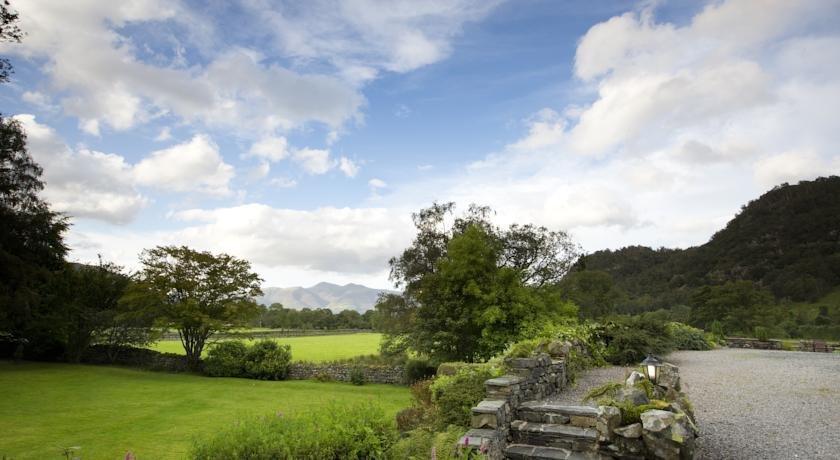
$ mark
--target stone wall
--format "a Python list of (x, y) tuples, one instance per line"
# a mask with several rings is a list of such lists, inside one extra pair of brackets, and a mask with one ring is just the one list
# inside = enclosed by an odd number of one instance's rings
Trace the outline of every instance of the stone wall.
[[(732, 348), (760, 349), (771, 350), (783, 350), (782, 341), (774, 339), (770, 339), (764, 341), (752, 338), (726, 337), (726, 343), (727, 347)], [(840, 344), (827, 342), (822, 340), (800, 340), (795, 351), (826, 352), (831, 352), (840, 350)]]
[(565, 360), (556, 355), (554, 360), (549, 354), (540, 354), (534, 357), (509, 359), (504, 363), (508, 369), (508, 374), (485, 381), (486, 394), (485, 399), (474, 408), (471, 423), (472, 429), (461, 438), (459, 444), (473, 447), (486, 455), (491, 460), (503, 459), (505, 446), (509, 437), (510, 425), (517, 410), (524, 402), (539, 400), (557, 393), (568, 385)]
[(301, 363), (299, 362), (290, 364), (288, 379), (314, 379), (317, 377), (328, 376), (330, 380), (341, 381), (350, 381), (350, 376), (352, 371), (357, 368), (361, 369), (365, 377), (365, 381), (369, 383), (399, 384), (404, 383), (404, 367), (399, 365), (360, 365), (341, 363), (326, 363), (322, 364), (310, 363)]

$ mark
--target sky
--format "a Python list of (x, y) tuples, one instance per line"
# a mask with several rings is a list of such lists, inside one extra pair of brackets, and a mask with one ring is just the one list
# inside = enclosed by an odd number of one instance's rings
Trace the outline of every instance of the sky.
[(16, 70), (10, 83), (0, 86), (0, 111), (19, 120), (27, 131), (29, 151), (44, 170), (44, 199), (71, 218), (69, 260), (89, 263), (101, 256), (136, 271), (141, 250), (172, 243), (248, 259), (268, 286), (309, 286), (322, 281), (390, 288), (387, 259), (400, 253), (413, 239), (412, 213), (437, 201), (491, 205), (498, 224), (533, 223), (568, 232), (585, 252), (638, 244), (656, 247), (686, 247), (704, 243), (748, 202), (778, 184), (840, 173), (840, 0), (607, 1), (499, 0), (343, 0), (277, 1), (103, 0), (13, 0), (26, 36), (21, 43), (0, 43), (0, 55), (9, 57)]

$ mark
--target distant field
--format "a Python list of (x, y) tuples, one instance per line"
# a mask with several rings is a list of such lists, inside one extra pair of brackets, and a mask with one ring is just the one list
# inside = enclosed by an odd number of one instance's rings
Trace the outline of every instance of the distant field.
[(353, 386), (349, 384), (306, 381), (273, 382), (148, 372), (114, 367), (40, 363), (16, 364), (0, 361), (0, 449), (0, 455), (20, 459), (60, 459), (60, 447), (80, 446), (79, 456), (84, 460), (105, 459), (122, 459), (127, 451), (133, 452), (138, 459), (183, 459), (196, 436), (204, 436), (245, 416), (278, 413), (289, 414), (313, 409), (328, 401), (351, 402), (369, 400), (381, 405), (390, 415), (409, 405), (408, 388), (388, 385)]
[[(319, 362), (349, 358), (363, 355), (378, 354), (379, 345), (381, 337), (380, 333), (360, 333), (354, 334), (316, 336), (277, 338), (271, 339), (279, 343), (291, 345), (293, 360)], [(162, 352), (184, 354), (184, 348), (178, 340), (163, 340), (154, 344), (149, 348)]]

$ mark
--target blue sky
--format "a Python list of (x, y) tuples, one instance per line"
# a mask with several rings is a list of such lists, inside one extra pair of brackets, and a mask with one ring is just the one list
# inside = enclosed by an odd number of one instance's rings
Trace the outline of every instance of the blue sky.
[(530, 222), (566, 230), (588, 251), (637, 244), (683, 247), (703, 243), (747, 202), (774, 185), (840, 172), (836, 124), (830, 107), (840, 107), (840, 3), (736, 0), (639, 2), (471, 1), (412, 2), (344, 1), (279, 2), (103, 1), (61, 2), (13, 1), (27, 35), (22, 43), (1, 45), (17, 69), (11, 83), (0, 88), (3, 113), (19, 118), (28, 130), (32, 155), (45, 167), (45, 198), (72, 218), (71, 259), (90, 262), (98, 254), (134, 269), (139, 250), (161, 244), (184, 244), (248, 258), (270, 286), (310, 285), (322, 281), (389, 287), (386, 262), (411, 240), (410, 213), (439, 199), (494, 206), (499, 224)]

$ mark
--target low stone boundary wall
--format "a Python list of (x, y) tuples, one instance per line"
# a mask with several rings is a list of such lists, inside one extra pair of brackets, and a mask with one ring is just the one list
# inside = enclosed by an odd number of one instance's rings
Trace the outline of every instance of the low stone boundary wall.
[[(214, 334), (212, 338), (217, 339), (274, 338), (313, 336), (336, 335), (344, 335), (362, 333), (370, 333), (374, 330), (366, 329), (273, 329), (262, 331), (231, 331)], [(168, 331), (161, 334), (161, 340), (179, 340), (178, 332)]]
[[(725, 338), (727, 348), (734, 348), (757, 349), (770, 350), (783, 350), (784, 348), (781, 340), (774, 339), (762, 340), (752, 338), (730, 337)], [(830, 343), (820, 340), (814, 340), (804, 339), (799, 341), (798, 345), (795, 351), (822, 352), (831, 352), (840, 350), (840, 344), (836, 343)]]
[(360, 365), (340, 363), (327, 363), (323, 364), (307, 363), (298, 363), (290, 364), (288, 379), (302, 380), (305, 379), (315, 379), (321, 377), (329, 377), (329, 379), (339, 381), (350, 381), (350, 376), (354, 369), (361, 369), (367, 383), (397, 384), (404, 384), (405, 376), (405, 371), (403, 366), (397, 365)]

